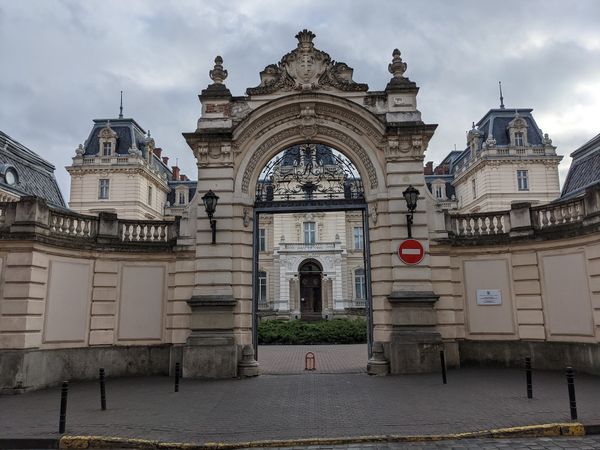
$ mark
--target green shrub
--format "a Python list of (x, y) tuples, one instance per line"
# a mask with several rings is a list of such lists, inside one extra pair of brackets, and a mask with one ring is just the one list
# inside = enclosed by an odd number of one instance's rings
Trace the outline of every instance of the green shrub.
[(367, 342), (367, 324), (366, 320), (335, 319), (329, 321), (307, 322), (296, 320), (289, 321), (271, 320), (261, 322), (258, 327), (258, 338), (259, 344), (279, 344), (290, 345), (313, 344), (358, 344)]

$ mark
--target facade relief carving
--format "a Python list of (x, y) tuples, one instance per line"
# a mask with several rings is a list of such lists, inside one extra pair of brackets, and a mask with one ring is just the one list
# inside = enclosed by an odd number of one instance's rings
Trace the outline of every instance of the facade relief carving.
[(334, 90), (348, 92), (364, 92), (368, 90), (368, 85), (361, 83), (357, 83), (352, 80), (353, 69), (343, 62), (336, 62), (326, 53), (315, 48), (312, 42), (316, 35), (306, 29), (295, 35), (299, 42), (297, 48), (284, 56), (278, 64), (270, 64), (260, 73), (261, 81), (259, 86), (247, 89), (247, 95), (265, 95), (295, 91)]

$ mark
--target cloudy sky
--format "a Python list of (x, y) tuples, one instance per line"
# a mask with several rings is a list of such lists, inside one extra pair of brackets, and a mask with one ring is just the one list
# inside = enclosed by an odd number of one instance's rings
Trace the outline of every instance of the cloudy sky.
[[(532, 107), (539, 126), (550, 135), (560, 154), (566, 155), (600, 132), (600, 0), (489, 1), (429, 0), (400, 1), (276, 0), (215, 1), (185, 0), (124, 1), (118, 0), (0, 0), (0, 129), (55, 164), (58, 181), (68, 201), (69, 178), (63, 166), (69, 165), (77, 145), (87, 139), (94, 118), (117, 117), (120, 90), (124, 91), (124, 113), (148, 130), (173, 162), (177, 158), (184, 174), (196, 178), (194, 158), (180, 133), (194, 130), (201, 107), (196, 95), (210, 82), (208, 75), (216, 55), (222, 55), (230, 77), (225, 82), (234, 95), (243, 95), (246, 88), (259, 84), (259, 72), (296, 46), (295, 34), (305, 27), (316, 33), (315, 46), (354, 68), (354, 80), (367, 83), (371, 90), (382, 90), (391, 76), (386, 70), (394, 47), (399, 48), (408, 67), (407, 76), (421, 87), (417, 103), (425, 122), (439, 124), (425, 159), (439, 162), (456, 144), (459, 149), (465, 147), (465, 132), (491, 108), (499, 106), (497, 83), (502, 80), (506, 108)], [(563, 180), (570, 161), (567, 155), (560, 167)]]

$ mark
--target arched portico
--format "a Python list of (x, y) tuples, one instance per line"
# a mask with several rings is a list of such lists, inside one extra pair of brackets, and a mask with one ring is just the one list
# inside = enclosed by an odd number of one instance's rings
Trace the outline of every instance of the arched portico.
[[(222, 352), (225, 361), (240, 353), (239, 347), (251, 344), (252, 330), (253, 209), (256, 183), (263, 168), (273, 156), (285, 148), (310, 142), (328, 145), (342, 152), (355, 164), (363, 182), (369, 214), (367, 223), (371, 247), (374, 339), (387, 343), (393, 371), (401, 371), (415, 360), (424, 360), (423, 345), (439, 344), (439, 339), (428, 316), (433, 300), (427, 257), (419, 266), (403, 266), (395, 255), (398, 244), (406, 235), (406, 208), (402, 193), (410, 184), (425, 193), (422, 165), (423, 153), (436, 126), (423, 124), (416, 106), (417, 86), (402, 75), (406, 67), (397, 54), (389, 69), (394, 75), (385, 91), (367, 92), (367, 86), (352, 81), (352, 70), (346, 64), (332, 62), (327, 54), (314, 48), (310, 32), (300, 32), (298, 49), (283, 58), (276, 70), (269, 65), (261, 75), (261, 86), (249, 89), (247, 97), (233, 97), (223, 83), (226, 74), (219, 58), (211, 74), (214, 83), (201, 93), (202, 113), (196, 132), (184, 134), (198, 161), (198, 199), (211, 188), (220, 198), (215, 217), (217, 221), (217, 243), (212, 245), (209, 238), (210, 224), (201, 204), (197, 209), (195, 290), (189, 303), (192, 308), (192, 333), (187, 347), (188, 359), (206, 358), (215, 352)], [(420, 208), (416, 211), (413, 235), (427, 247), (427, 215)], [(410, 329), (414, 331), (405, 341), (412, 341), (410, 349), (394, 344), (394, 336), (401, 336)], [(419, 327), (431, 333), (426, 342), (418, 342), (414, 333)], [(300, 64), (294, 54), (303, 56), (302, 61), (314, 61), (301, 75), (297, 70)], [(222, 319), (219, 327), (210, 327), (208, 318), (213, 315)], [(220, 376), (234, 375), (233, 365), (229, 363)], [(188, 376), (195, 376), (198, 364), (189, 364)], [(219, 345), (210, 345), (212, 337), (219, 336)], [(397, 352), (403, 353), (402, 362), (395, 364)], [(417, 316), (411, 312), (416, 306), (422, 310)], [(433, 362), (427, 362), (421, 369), (426, 371)]]

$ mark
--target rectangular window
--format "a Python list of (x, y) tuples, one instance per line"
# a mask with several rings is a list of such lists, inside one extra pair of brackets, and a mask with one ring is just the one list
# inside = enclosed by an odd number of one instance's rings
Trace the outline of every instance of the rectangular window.
[(147, 201), (148, 205), (152, 205), (152, 195), (153, 191), (152, 190), (152, 186), (148, 186), (148, 196)]
[(365, 273), (364, 269), (360, 268), (355, 270), (355, 283), (356, 299), (365, 299), (366, 297)]
[(98, 198), (101, 199), (108, 199), (109, 197), (109, 179), (100, 179), (99, 182), (99, 191)]
[(436, 198), (441, 199), (443, 197), (442, 186), (439, 186), (439, 185), (435, 187), (435, 194)]
[(304, 222), (304, 243), (307, 244), (314, 244), (316, 241), (315, 236), (316, 238), (316, 226), (315, 222)]
[(528, 170), (517, 170), (517, 174), (518, 188), (519, 191), (527, 191), (529, 190), (528, 177)]
[(266, 229), (262, 228), (259, 228), (259, 251), (261, 252), (265, 252), (266, 250)]
[(471, 184), (472, 184), (472, 188), (473, 198), (475, 199), (477, 198), (476, 181), (475, 179), (472, 179)]
[(521, 132), (516, 132), (515, 135), (515, 146), (523, 146), (523, 133)]
[(267, 299), (267, 273), (263, 271), (259, 271), (258, 274), (258, 299), (259, 303), (266, 303)]
[(110, 156), (112, 153), (112, 144), (109, 142), (104, 142), (103, 145), (103, 156)]
[(185, 198), (185, 194), (184, 192), (180, 192), (179, 195), (179, 204), (184, 204), (186, 203)]
[(353, 233), (354, 249), (357, 250), (362, 250), (363, 248), (363, 228), (361, 227), (354, 227), (353, 229)]

